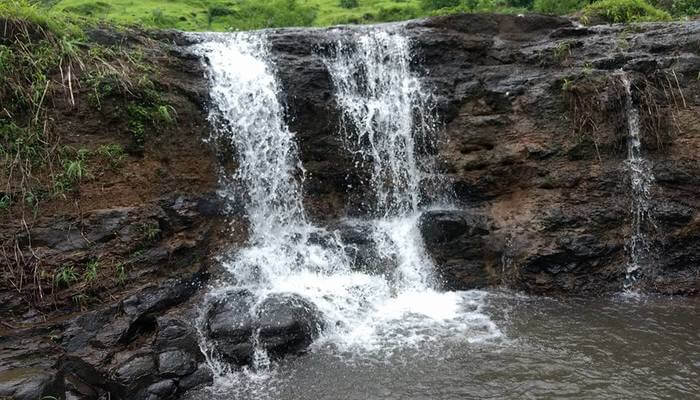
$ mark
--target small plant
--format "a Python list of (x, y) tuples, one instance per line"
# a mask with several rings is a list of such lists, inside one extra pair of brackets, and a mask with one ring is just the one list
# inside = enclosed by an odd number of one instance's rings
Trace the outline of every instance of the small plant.
[(123, 284), (126, 280), (127, 276), (126, 268), (126, 264), (122, 262), (122, 263), (117, 264), (115, 268), (116, 270), (116, 277), (119, 284)]
[(57, 272), (55, 276), (55, 283), (59, 286), (63, 286), (67, 287), (78, 280), (78, 277), (74, 267), (71, 265), (65, 265), (60, 267)]
[(564, 62), (570, 55), (571, 57), (571, 47), (570, 43), (566, 42), (562, 43), (561, 43), (555, 47), (553, 54), (554, 54), (554, 58), (560, 63)]
[(168, 105), (161, 105), (156, 108), (156, 113), (157, 119), (161, 121), (166, 123), (171, 124), (176, 121), (173, 115), (177, 112), (172, 106)]
[(11, 204), (11, 199), (9, 195), (6, 194), (1, 197), (0, 198), (0, 210), (8, 210)]
[(86, 266), (85, 270), (83, 274), (83, 279), (86, 283), (90, 283), (96, 280), (97, 278), (100, 267), (99, 260), (91, 260)]
[(571, 91), (573, 87), (573, 80), (572, 80), (565, 78), (564, 79), (562, 85), (562, 91), (567, 92)]
[(161, 232), (158, 223), (153, 222), (151, 223), (145, 223), (139, 225), (139, 230), (142, 234), (145, 242), (147, 243), (151, 243), (158, 239)]
[(88, 177), (88, 172), (84, 160), (80, 159), (66, 161), (64, 165), (64, 173), (69, 182), (74, 183), (78, 182)]
[(588, 76), (589, 74), (590, 76), (593, 72), (593, 66), (590, 62), (586, 62), (583, 67), (583, 74)]
[(77, 306), (82, 310), (89, 299), (89, 298), (86, 294), (82, 293), (79, 293), (72, 296), (72, 299), (76, 306)]
[(98, 148), (97, 153), (109, 162), (111, 168), (114, 169), (118, 168), (122, 163), (125, 157), (124, 149), (121, 145), (117, 144), (110, 144), (108, 145), (103, 145)]

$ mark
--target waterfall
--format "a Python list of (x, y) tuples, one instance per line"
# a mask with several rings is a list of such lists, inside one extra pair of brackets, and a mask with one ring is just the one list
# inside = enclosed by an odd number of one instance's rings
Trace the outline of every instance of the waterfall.
[[(427, 118), (416, 114), (427, 98), (418, 79), (409, 69), (409, 43), (404, 37), (377, 32), (360, 38), (359, 55), (348, 51), (339, 52), (337, 59), (326, 60), (338, 86), (338, 101), (346, 112), (346, 123), (358, 128), (353, 149), (372, 165), (373, 175), (370, 189), (377, 194), (376, 210), (379, 219), (372, 221), (377, 258), (391, 261), (388, 272), (369, 272), (364, 268), (353, 265), (339, 233), (317, 226), (307, 218), (303, 204), (304, 170), (300, 161), (296, 141), (285, 120), (284, 97), (275, 74), (275, 64), (264, 32), (202, 35), (192, 50), (203, 58), (208, 74), (212, 106), (210, 112), (216, 143), (228, 142), (233, 150), (237, 167), (236, 176), (222, 180), (223, 196), (231, 202), (244, 202), (249, 224), (249, 239), (245, 247), (232, 249), (222, 263), (231, 276), (212, 287), (207, 298), (220, 300), (233, 288), (244, 288), (253, 293), (258, 304), (271, 295), (283, 293), (296, 294), (313, 303), (322, 315), (325, 328), (315, 343), (316, 348), (333, 348), (342, 353), (351, 352), (389, 355), (396, 348), (451, 336), (470, 341), (481, 341), (500, 335), (498, 329), (483, 312), (485, 292), (441, 293), (432, 288), (433, 263), (425, 252), (418, 227), (421, 181), (428, 171), (421, 167), (420, 143), (431, 128)], [(219, 376), (238, 376), (214, 360), (203, 333), (203, 349)], [(270, 359), (258, 347), (253, 358), (254, 367), (260, 370), (270, 367)], [(357, 67), (367, 74), (355, 79)]]
[(372, 30), (356, 34), (352, 44), (341, 40), (336, 44), (335, 57), (325, 60), (337, 91), (337, 100), (343, 112), (347, 134), (346, 143), (349, 151), (358, 156), (360, 163), (371, 163), (371, 185), (376, 196), (375, 212), (379, 215), (385, 217), (416, 212), (421, 200), (421, 178), (427, 173), (419, 164), (419, 154), (419, 144), (430, 141), (433, 125), (430, 115), (430, 94), (422, 88), (420, 81), (410, 70), (410, 44), (408, 39), (399, 34), (380, 30)]
[(431, 103), (430, 93), (422, 87), (420, 80), (410, 69), (411, 49), (409, 40), (398, 32), (372, 29), (354, 34), (352, 43), (340, 40), (336, 45), (334, 56), (325, 60), (337, 92), (337, 101), (343, 112), (343, 131), (347, 150), (357, 157), (358, 165), (370, 165), (371, 175), (370, 185), (375, 196), (374, 212), (379, 218), (374, 225), (374, 240), (379, 254), (392, 256), (398, 260), (396, 279), (406, 287), (425, 289), (432, 285), (433, 263), (425, 253), (417, 224), (424, 178), (433, 176), (433, 160), (420, 149), (434, 139), (434, 122), (430, 117)]
[(631, 193), (631, 204), (630, 208), (631, 220), (631, 231), (626, 241), (625, 245), (628, 256), (625, 272), (624, 289), (627, 291), (632, 290), (641, 273), (641, 269), (649, 262), (651, 242), (647, 232), (648, 228), (654, 226), (650, 203), (651, 190), (654, 180), (650, 162), (642, 156), (640, 133), (640, 114), (633, 101), (631, 82), (628, 76), (623, 72), (620, 77), (625, 90), (625, 109), (627, 116), (627, 157), (625, 165), (629, 178)]

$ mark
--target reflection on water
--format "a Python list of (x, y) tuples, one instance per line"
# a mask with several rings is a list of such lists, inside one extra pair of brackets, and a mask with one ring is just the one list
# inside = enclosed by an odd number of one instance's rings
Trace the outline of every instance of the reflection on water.
[(622, 399), (700, 399), (700, 299), (648, 297), (622, 297), (587, 300), (560, 300), (528, 297), (506, 292), (490, 292), (486, 297), (486, 313), (503, 334), (480, 341), (469, 341), (473, 337), (441, 335), (438, 340), (424, 340), (387, 353), (380, 350), (341, 350), (330, 342), (321, 342), (310, 353), (284, 360), (268, 371), (256, 373), (240, 373), (218, 382), (212, 388), (189, 395), (190, 400), (219, 399), (444, 399)]

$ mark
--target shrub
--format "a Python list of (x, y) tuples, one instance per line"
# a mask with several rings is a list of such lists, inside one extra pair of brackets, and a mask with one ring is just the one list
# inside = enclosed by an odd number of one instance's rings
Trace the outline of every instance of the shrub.
[(418, 16), (418, 10), (413, 7), (381, 7), (373, 20), (380, 22), (388, 22), (404, 20), (415, 18)]
[(267, 2), (261, 2), (258, 0), (249, 0), (239, 3), (238, 10), (232, 21), (231, 29), (238, 30), (246, 30), (266, 28), (302, 26), (310, 26), (315, 21), (318, 10), (317, 7), (299, 4), (298, 0), (275, 0)]
[(646, 21), (667, 21), (672, 18), (667, 12), (660, 10), (652, 6), (643, 0), (600, 0), (584, 8), (584, 17), (586, 20), (599, 19), (611, 23), (643, 22)]
[(340, 6), (343, 8), (349, 9), (356, 8), (360, 5), (359, 4), (358, 0), (340, 0)]
[(460, 0), (421, 0), (421, 7), (425, 10), (437, 10), (445, 8), (450, 8), (459, 6), (461, 2)]
[(580, 9), (585, 4), (589, 2), (585, 0), (535, 0), (533, 6), (534, 11), (546, 14), (562, 15), (571, 13)]
[(700, 14), (700, 0), (674, 0), (671, 9), (672, 13), (677, 16), (692, 16)]

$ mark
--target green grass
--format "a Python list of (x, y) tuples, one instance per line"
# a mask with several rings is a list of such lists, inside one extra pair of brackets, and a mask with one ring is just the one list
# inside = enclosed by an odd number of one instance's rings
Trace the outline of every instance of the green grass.
[[(537, 12), (552, 14), (568, 14), (582, 9), (589, 4), (589, 0), (354, 0), (118, 0), (31, 0), (40, 4), (29, 7), (14, 7), (13, 2), (25, 3), (30, 0), (5, 0), (0, 6), (0, 15), (10, 15), (36, 22), (55, 32), (75, 34), (80, 31), (77, 25), (84, 25), (84, 21), (106, 21), (122, 25), (136, 25), (159, 28), (173, 28), (189, 31), (216, 31), (247, 30), (271, 27), (300, 26), (327, 26), (339, 24), (386, 22), (457, 12), (504, 12), (508, 13)], [(649, 0), (652, 4), (669, 12), (675, 17), (697, 14), (700, 10), (697, 0)], [(665, 19), (665, 14), (650, 12), (644, 20), (658, 18)], [(596, 3), (616, 3), (620, 0), (607, 1), (603, 0)], [(58, 18), (62, 14), (69, 14), (72, 18)]]
[[(580, 10), (589, 4), (589, 0), (360, 0), (354, 1), (340, 0), (59, 0), (50, 8), (54, 12), (66, 12), (99, 20), (106, 20), (122, 24), (136, 24), (150, 27), (178, 29), (192, 31), (212, 30), (217, 31), (258, 29), (268, 27), (299, 26), (326, 26), (338, 24), (383, 22), (394, 21), (455, 12), (539, 12), (553, 14), (566, 14)], [(697, 0), (651, 0), (655, 5), (666, 8), (678, 17), (699, 11), (692, 5)], [(665, 18), (663, 14), (651, 12), (646, 19)]]

